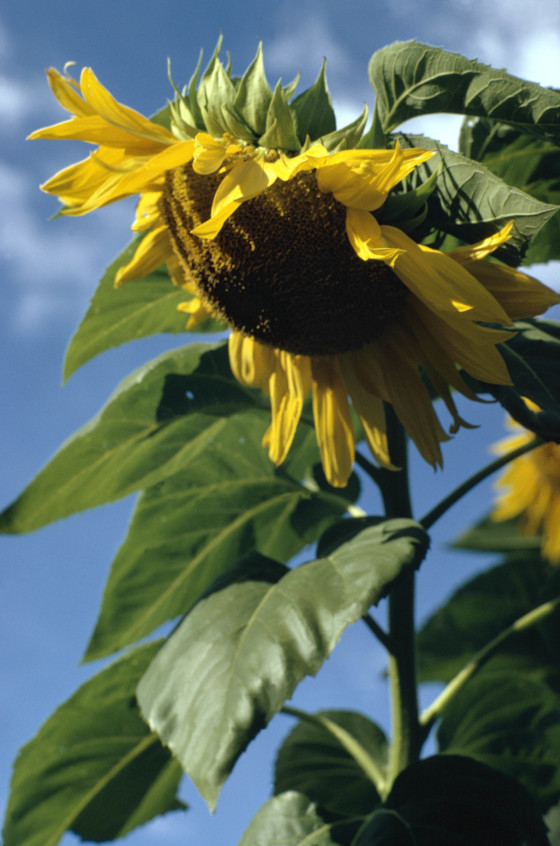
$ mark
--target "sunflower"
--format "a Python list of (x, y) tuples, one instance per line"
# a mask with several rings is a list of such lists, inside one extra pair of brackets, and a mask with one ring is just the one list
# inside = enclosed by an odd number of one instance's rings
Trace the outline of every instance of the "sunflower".
[(117, 102), (87, 67), (78, 81), (51, 68), (47, 76), (56, 99), (73, 117), (32, 133), (31, 138), (78, 139), (98, 146), (87, 158), (56, 174), (41, 188), (61, 199), (64, 215), (81, 215), (126, 197), (140, 194), (133, 231), (145, 233), (131, 261), (116, 274), (115, 286), (142, 277), (166, 262), (172, 280), (192, 295), (180, 308), (189, 314), (189, 330), (211, 316), (222, 318), (230, 328), (229, 350), (232, 372), (240, 382), (270, 395), (272, 419), (264, 440), (273, 463), (281, 464), (290, 448), (309, 393), (324, 472), (332, 486), (345, 486), (354, 465), (355, 439), (350, 407), (354, 406), (371, 453), (381, 466), (393, 468), (388, 448), (384, 404), (390, 404), (424, 458), (434, 466), (442, 464), (440, 443), (450, 438), (438, 420), (426, 383), (443, 399), (452, 417), (451, 434), (463, 425), (450, 390), (478, 399), (461, 378), (457, 365), (477, 379), (494, 384), (510, 384), (510, 376), (496, 345), (512, 336), (512, 318), (535, 316), (560, 298), (536, 280), (516, 270), (484, 259), (510, 238), (511, 224), (481, 242), (445, 253), (416, 242), (400, 228), (381, 222), (388, 193), (433, 153), (417, 148), (368, 149), (363, 133), (367, 110), (352, 124), (337, 131), (323, 68), (313, 87), (292, 100), (296, 84), (270, 90), (264, 74), (261, 49), (243, 77), (234, 79), (218, 59), (220, 44), (201, 78), (200, 62), (188, 87), (170, 104), (170, 129)]
[[(521, 528), (524, 534), (531, 536), (542, 533), (543, 540), (541, 549), (542, 555), (554, 565), (560, 564), (560, 445), (548, 442), (513, 460), (496, 484), (498, 498), (491, 516), (494, 521), (502, 521), (521, 516)], [(501, 453), (523, 446), (534, 439), (534, 435), (508, 416), (506, 426), (512, 431), (512, 435), (495, 446), (494, 450)], [(538, 406), (526, 398), (525, 402), (531, 411), (536, 412), (540, 410)]]

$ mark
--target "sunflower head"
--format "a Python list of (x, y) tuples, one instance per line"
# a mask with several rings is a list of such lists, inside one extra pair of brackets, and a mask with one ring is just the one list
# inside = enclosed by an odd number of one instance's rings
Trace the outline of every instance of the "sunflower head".
[(349, 406), (356, 411), (369, 448), (379, 463), (391, 469), (384, 406), (389, 403), (426, 460), (435, 466), (442, 463), (440, 444), (449, 437), (437, 418), (426, 382), (442, 398), (452, 418), (450, 433), (463, 425), (450, 389), (476, 400), (460, 373), (459, 367), (479, 381), (510, 385), (510, 377), (497, 345), (512, 336), (512, 319), (537, 315), (560, 298), (536, 280), (516, 270), (484, 259), (511, 237), (512, 223), (493, 231), (482, 241), (446, 253), (413, 239), (436, 184), (435, 175), (411, 191), (408, 177), (433, 155), (429, 150), (401, 147), (397, 139), (381, 149), (372, 149), (372, 129), (364, 134), (368, 111), (338, 131), (323, 65), (313, 87), (296, 96), (296, 82), (271, 89), (265, 75), (261, 48), (244, 74), (237, 78), (219, 59), (221, 40), (203, 72), (200, 60), (192, 79), (169, 106), (169, 127), (117, 102), (87, 67), (78, 80), (49, 70), (51, 89), (71, 118), (33, 133), (32, 138), (78, 139), (97, 146), (87, 158), (58, 173), (42, 187), (63, 201), (63, 214), (82, 215), (125, 197), (140, 195), (133, 230), (142, 234), (133, 257), (116, 275), (115, 286), (144, 277), (165, 262), (172, 280), (191, 296), (180, 308), (189, 314), (188, 329), (213, 315), (222, 318), (232, 330), (229, 345), (232, 372), (240, 382), (270, 395), (272, 419), (264, 441), (275, 464), (284, 461), (295, 434), (307, 396), (311, 395), (316, 432), (326, 477), (332, 485), (345, 486), (354, 465), (355, 437)]

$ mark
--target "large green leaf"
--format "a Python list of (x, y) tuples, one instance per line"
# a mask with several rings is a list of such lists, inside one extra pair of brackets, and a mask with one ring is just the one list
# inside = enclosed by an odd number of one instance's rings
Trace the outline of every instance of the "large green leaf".
[[(510, 185), (521, 189), (541, 201), (556, 205), (560, 204), (560, 147), (546, 140), (531, 137), (516, 129), (487, 119), (466, 121), (461, 132), (460, 146), (462, 154), (482, 162), (490, 170)], [(560, 216), (555, 215), (539, 233), (530, 246), (524, 261), (528, 264), (545, 262), (560, 258)]]
[(328, 832), (334, 827), (326, 823), (319, 817), (314, 806), (306, 796), (293, 792), (286, 792), (267, 801), (253, 819), (239, 842), (239, 846), (290, 846), (335, 846)]
[(123, 381), (100, 413), (69, 439), (14, 503), (0, 517), (0, 531), (15, 533), (29, 531), (82, 510), (123, 497), (140, 488), (154, 484), (186, 467), (202, 453), (209, 453), (225, 432), (232, 416), (245, 414), (265, 405), (259, 394), (242, 387), (231, 375), (225, 346), (214, 348), (201, 343), (165, 354), (136, 371)]
[(543, 813), (555, 803), (560, 795), (560, 698), (545, 682), (535, 678), (535, 674), (486, 669), (470, 681), (450, 702), (445, 709), (438, 730), (438, 742), (441, 751), (452, 754), (468, 755), (499, 770), (523, 783)]
[(423, 148), (434, 151), (435, 155), (416, 169), (415, 180), (426, 181), (435, 175), (436, 184), (428, 200), (428, 224), (444, 233), (467, 243), (474, 243), (497, 231), (510, 221), (515, 221), (510, 240), (495, 251), (494, 256), (511, 265), (518, 265), (524, 257), (528, 244), (553, 217), (558, 212), (558, 206), (545, 203), (517, 188), (509, 185), (482, 164), (458, 153), (451, 151), (444, 145), (424, 135), (398, 135), (402, 146)]
[(376, 94), (376, 109), (384, 131), (389, 132), (408, 119), (433, 113), (452, 113), (489, 118), (516, 126), (533, 135), (560, 138), (560, 92), (553, 89), (519, 79), (505, 72), (453, 53), (413, 41), (395, 43), (378, 51), (372, 56), (369, 67), (370, 80)]
[(241, 752), (260, 729), (270, 721), (306, 675), (314, 675), (335, 646), (345, 628), (358, 619), (387, 592), (400, 573), (417, 565), (427, 548), (427, 537), (417, 523), (405, 519), (390, 521), (365, 530), (324, 558), (305, 564), (283, 575), (278, 568), (271, 583), (251, 579), (228, 586), (199, 601), (165, 644), (138, 686), (140, 708), (151, 726), (179, 758), (212, 808), (220, 789)]
[[(164, 266), (141, 279), (132, 281), (115, 291), (113, 283), (117, 270), (130, 261), (140, 241), (137, 237), (109, 267), (102, 278), (83, 319), (71, 341), (65, 358), (64, 375), (65, 379), (86, 362), (101, 352), (129, 341), (163, 332), (178, 333), (185, 331), (188, 316), (177, 311), (178, 304), (189, 300), (191, 295), (173, 284)], [(197, 327), (197, 332), (216, 331), (225, 327), (216, 321), (209, 320)]]
[[(447, 682), (482, 648), (518, 619), (536, 607), (560, 593), (560, 575), (551, 570), (550, 566), (537, 557), (522, 554), (518, 557), (477, 576), (457, 591), (442, 608), (438, 609), (419, 631), (418, 640), (420, 679), (425, 680), (437, 679)], [(549, 633), (549, 626), (560, 622), (560, 613), (556, 612), (546, 627), (540, 626), (513, 635), (502, 645), (498, 658), (492, 662), (507, 660), (512, 669), (532, 667), (535, 673), (546, 674), (560, 670), (557, 658), (553, 659), (553, 641)]]
[[(310, 489), (284, 470), (275, 470), (260, 442), (269, 420), (255, 411), (232, 419), (227, 428), (208, 450), (194, 457), (185, 470), (148, 489), (140, 499), (126, 539), (115, 560), (105, 591), (102, 609), (85, 658), (92, 659), (108, 654), (148, 634), (161, 623), (186, 612), (213, 580), (250, 549), (287, 561), (306, 544), (314, 541), (327, 525), (346, 511), (350, 503), (349, 490)], [(285, 468), (307, 469), (319, 458), (314, 432), (300, 427)]]
[[(292, 789), (306, 795), (320, 807), (344, 816), (366, 816), (381, 801), (373, 783), (356, 760), (327, 728), (319, 723), (301, 720), (282, 743), (276, 761), (274, 791), (278, 794)], [(317, 717), (326, 718), (347, 731), (370, 757), (374, 759), (383, 771), (387, 757), (387, 742), (384, 734), (378, 726), (362, 714), (350, 711), (329, 710), (318, 713)]]
[(181, 767), (141, 718), (133, 696), (137, 683), (159, 646), (156, 642), (136, 650), (100, 673), (84, 685), (50, 717), (33, 740), (24, 747), (16, 761), (3, 834), (5, 846), (55, 846), (66, 831), (73, 831), (86, 841), (112, 840), (122, 836), (159, 814), (187, 807), (175, 797), (182, 771)]
[(497, 771), (474, 760), (456, 755), (439, 755), (414, 763), (399, 775), (384, 806), (373, 813), (353, 842), (352, 846), (499, 846), (548, 846), (545, 826), (530, 796), (519, 783)]

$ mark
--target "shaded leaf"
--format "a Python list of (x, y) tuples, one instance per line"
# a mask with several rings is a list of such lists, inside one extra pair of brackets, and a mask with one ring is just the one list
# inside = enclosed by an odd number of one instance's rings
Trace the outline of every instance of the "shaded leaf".
[(523, 552), (526, 560), (530, 558), (538, 559), (542, 541), (540, 536), (526, 535), (521, 532), (518, 519), (495, 521), (488, 515), (479, 522), (462, 533), (452, 544), (454, 548), (473, 550), (479, 550), (508, 553)]
[(210, 806), (214, 807), (220, 789), (241, 752), (260, 729), (276, 714), (304, 676), (315, 674), (333, 649), (345, 628), (385, 595), (399, 574), (418, 564), (427, 548), (427, 537), (419, 525), (403, 518), (369, 528), (325, 558), (301, 565), (272, 584), (250, 581), (232, 585), (200, 601), (166, 642), (138, 687), (139, 702), (146, 719), (179, 758)]
[[(515, 128), (486, 119), (465, 122), (461, 132), (461, 153), (484, 163), (486, 167), (510, 185), (519, 188), (539, 200), (557, 206), (560, 202), (560, 147), (547, 140), (539, 139), (527, 135)], [(554, 215), (531, 244), (524, 260), (526, 264), (541, 263), (560, 258), (560, 216)]]
[(134, 372), (121, 383), (100, 413), (69, 439), (14, 503), (0, 515), (0, 531), (13, 533), (29, 531), (82, 510), (123, 497), (142, 487), (150, 486), (188, 466), (193, 460), (221, 438), (232, 416), (265, 407), (259, 394), (242, 387), (231, 375), (225, 347), (194, 344), (163, 355)]
[[(117, 650), (147, 635), (163, 622), (185, 613), (214, 579), (251, 548), (286, 562), (306, 544), (314, 541), (326, 525), (343, 513), (350, 503), (348, 490), (309, 489), (282, 469), (277, 471), (260, 443), (269, 421), (255, 411), (232, 419), (218, 440), (209, 443), (208, 448), (190, 461), (187, 469), (148, 489), (140, 498), (127, 536), (115, 559), (105, 591), (102, 609), (86, 655), (86, 659), (94, 659)], [(307, 427), (300, 427), (285, 469), (307, 469), (319, 458), (314, 435)]]
[(413, 41), (397, 42), (378, 51), (372, 56), (369, 66), (369, 78), (376, 94), (376, 107), (383, 129), (388, 133), (405, 121), (418, 116), (437, 113), (450, 113), (489, 118), (516, 126), (533, 135), (560, 138), (560, 92), (529, 82), (460, 55)]
[(318, 815), (314, 806), (307, 797), (295, 792), (286, 792), (267, 801), (257, 813), (239, 842), (239, 846), (287, 846), (333, 846), (334, 842), (329, 835), (332, 826), (325, 823)]
[[(302, 719), (282, 743), (276, 761), (274, 791), (278, 794), (288, 790), (296, 790), (305, 795), (319, 806), (331, 812), (345, 816), (365, 816), (381, 801), (374, 785), (356, 761), (326, 727)], [(340, 710), (321, 711), (317, 716), (326, 717), (349, 732), (370, 756), (379, 763), (380, 769), (385, 766), (387, 755), (387, 742), (384, 734), (378, 726), (360, 713)]]
[(500, 843), (509, 846), (548, 846), (545, 826), (530, 796), (519, 783), (472, 759), (455, 755), (439, 755), (414, 763), (399, 775), (383, 808), (376, 810), (365, 824), (354, 841), (352, 846), (458, 846), (495, 846)]
[(435, 151), (435, 155), (416, 169), (416, 179), (426, 181), (436, 173), (436, 184), (428, 199), (428, 220), (431, 226), (466, 243), (475, 243), (498, 231), (510, 221), (514, 221), (514, 226), (510, 240), (495, 251), (493, 255), (511, 265), (517, 266), (522, 260), (528, 245), (557, 212), (559, 207), (541, 201), (519, 189), (510, 186), (480, 163), (449, 150), (446, 146), (423, 135), (398, 135), (402, 146), (422, 148)]
[[(107, 269), (92, 299), (90, 306), (71, 341), (66, 354), (64, 369), (64, 380), (87, 361), (106, 350), (132, 340), (163, 332), (178, 333), (186, 331), (187, 316), (177, 311), (178, 304), (189, 300), (191, 295), (173, 284), (164, 266), (141, 279), (132, 281), (115, 291), (113, 284), (117, 270), (131, 260), (139, 242), (137, 237)], [(213, 319), (197, 326), (197, 332), (224, 330), (224, 326)]]
[[(418, 647), (420, 678), (424, 680), (439, 680), (447, 682), (481, 649), (514, 622), (537, 606), (560, 593), (560, 574), (554, 573), (548, 565), (537, 556), (521, 553), (518, 557), (478, 575), (454, 593), (445, 605), (434, 613), (421, 629), (418, 636)], [(547, 629), (540, 625), (526, 631), (516, 633), (503, 644), (498, 657), (501, 662), (508, 656), (508, 665), (522, 669), (532, 667), (536, 672), (548, 667), (549, 673), (560, 668), (551, 651), (552, 642), (545, 636)], [(553, 619), (560, 622), (560, 613), (556, 612)], [(492, 658), (492, 666), (498, 658)]]
[(446, 753), (468, 755), (516, 779), (524, 785), (543, 813), (555, 803), (560, 795), (560, 698), (542, 681), (527, 673), (486, 669), (479, 673), (453, 698), (444, 710), (437, 734), (440, 749)]
[(49, 718), (33, 740), (22, 749), (16, 761), (3, 835), (5, 846), (55, 846), (66, 831), (74, 831), (84, 840), (99, 842), (119, 838), (159, 814), (186, 807), (175, 796), (182, 773), (181, 767), (141, 719), (134, 697), (135, 686), (159, 647), (157, 643), (141, 647), (103, 671), (85, 684)]

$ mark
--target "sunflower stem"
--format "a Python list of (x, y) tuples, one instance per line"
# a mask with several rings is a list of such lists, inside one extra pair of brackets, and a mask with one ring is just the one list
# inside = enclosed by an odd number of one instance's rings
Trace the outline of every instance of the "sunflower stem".
[(532, 441), (509, 452), (497, 459), (491, 462), (460, 485), (442, 500), (419, 521), (427, 531), (440, 517), (469, 491), (499, 469), (516, 458), (534, 449), (543, 443), (543, 439), (539, 437), (535, 437)]
[[(418, 720), (418, 707), (416, 673), (416, 644), (414, 618), (415, 573), (411, 572), (403, 575), (396, 583), (389, 596), (389, 637), (392, 648), (388, 657), (388, 671), (390, 682), (392, 718), (392, 739), (389, 752), (388, 771), (388, 786), (390, 786), (399, 773), (419, 757), (420, 745), (420, 728)], [(412, 517), (409, 488), (406, 433), (390, 407), (387, 407), (387, 416), (391, 461), (402, 468), (400, 472), (385, 471), (381, 489), (387, 518)]]

